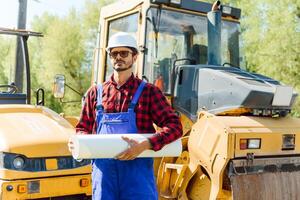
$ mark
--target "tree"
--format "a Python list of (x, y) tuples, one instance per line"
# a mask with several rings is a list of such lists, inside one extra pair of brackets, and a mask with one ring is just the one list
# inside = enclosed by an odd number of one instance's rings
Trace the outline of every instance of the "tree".
[[(63, 110), (69, 114), (75, 115), (79, 113), (80, 107), (80, 102), (76, 104), (63, 104), (61, 105), (53, 99), (51, 92), (53, 81), (55, 74), (64, 74), (69, 85), (71, 85), (83, 93), (83, 82), (85, 81), (82, 77), (81, 64), (83, 61), (85, 53), (81, 31), (81, 24), (80, 17), (76, 14), (75, 10), (71, 10), (66, 18), (61, 18), (44, 14), (41, 18), (37, 18), (33, 24), (34, 30), (43, 31), (44, 35), (45, 35), (36, 46), (34, 54), (33, 61), (33, 68), (35, 72), (34, 74), (39, 84), (45, 88), (47, 92), (47, 98), (46, 105), (59, 111)], [(80, 100), (81, 97), (76, 94), (67, 91), (65, 99), (68, 100)]]
[(32, 26), (35, 31), (41, 31), (45, 37), (39, 40), (30, 41), (30, 47), (32, 51), (31, 55), (33, 88), (36, 89), (42, 86), (46, 91), (46, 105), (58, 112), (64, 112), (70, 115), (78, 115), (81, 108), (80, 96), (66, 88), (66, 92), (64, 101), (71, 101), (78, 100), (78, 103), (62, 104), (57, 100), (53, 98), (51, 90), (55, 74), (62, 74), (66, 76), (67, 84), (75, 88), (80, 92), (83, 93), (90, 87), (91, 73), (91, 68), (93, 60), (93, 51), (96, 46), (97, 33), (100, 13), (100, 8), (104, 5), (112, 2), (113, 1), (97, 0), (98, 1), (87, 0), (85, 3), (85, 8), (80, 13), (76, 13), (74, 9), (71, 9), (66, 17), (60, 17), (44, 13), (41, 17), (37, 17), (32, 23)]
[(87, 87), (85, 86), (86, 89), (90, 86), (91, 80), (94, 55), (95, 48), (97, 47), (97, 36), (99, 29), (99, 22), (101, 10), (101, 6), (102, 7), (108, 4), (115, 2), (115, 0), (86, 0), (85, 2), (85, 6), (82, 12), (81, 13), (83, 24), (84, 35), (85, 45), (85, 63), (83, 63), (83, 68), (84, 68), (87, 75), (88, 83)]
[(16, 42), (12, 40), (14, 38), (10, 38), (3, 36), (1, 36), (0, 39), (0, 80), (0, 84), (8, 84), (12, 77), (12, 68), (14, 65), (14, 57), (12, 57), (13, 50), (15, 50), (14, 45), (13, 47), (12, 42)]
[[(243, 28), (242, 36), (244, 43), (244, 50), (247, 62), (247, 66), (248, 70), (257, 72), (274, 78), (284, 83), (285, 84), (293, 86), (296, 91), (300, 92), (300, 23), (298, 13), (299, 13), (300, 1), (298, 0), (282, 0), (275, 3), (273, 1), (267, 0), (263, 2), (256, 0), (247, 2), (243, 2), (244, 8), (244, 16), (242, 20)], [(299, 101), (296, 104), (294, 113), (300, 112), (300, 106)]]

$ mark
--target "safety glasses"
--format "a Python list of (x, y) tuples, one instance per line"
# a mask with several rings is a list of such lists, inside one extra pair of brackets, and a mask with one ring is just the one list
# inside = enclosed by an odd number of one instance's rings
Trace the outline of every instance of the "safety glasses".
[(124, 58), (128, 57), (129, 53), (133, 54), (132, 53), (134, 52), (126, 51), (113, 51), (115, 52), (110, 52), (109, 55), (111, 58), (116, 59), (119, 54), (120, 56), (120, 57)]

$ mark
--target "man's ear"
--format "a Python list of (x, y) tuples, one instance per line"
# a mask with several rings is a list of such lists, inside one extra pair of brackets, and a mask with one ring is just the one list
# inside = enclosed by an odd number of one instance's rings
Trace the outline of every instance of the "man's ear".
[(136, 62), (138, 55), (139, 54), (135, 54), (133, 57), (133, 61)]

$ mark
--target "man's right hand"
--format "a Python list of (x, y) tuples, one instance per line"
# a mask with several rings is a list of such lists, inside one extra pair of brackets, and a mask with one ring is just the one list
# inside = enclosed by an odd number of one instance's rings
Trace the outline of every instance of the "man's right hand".
[(122, 139), (126, 141), (128, 143), (129, 147), (129, 148), (124, 151), (116, 156), (117, 159), (122, 160), (132, 160), (134, 159), (144, 151), (148, 149), (151, 149), (151, 145), (149, 141), (150, 140), (146, 140), (139, 142), (133, 139), (127, 138), (129, 137), (122, 136)]

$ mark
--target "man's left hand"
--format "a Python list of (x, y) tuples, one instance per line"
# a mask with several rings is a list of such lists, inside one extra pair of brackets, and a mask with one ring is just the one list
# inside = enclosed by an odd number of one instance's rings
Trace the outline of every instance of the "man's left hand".
[(132, 160), (134, 159), (144, 151), (151, 148), (151, 145), (149, 141), (147, 140), (145, 140), (141, 142), (139, 142), (133, 139), (127, 138), (129, 137), (122, 136), (122, 139), (126, 141), (128, 143), (129, 147), (129, 148), (124, 151), (116, 156), (116, 159), (123, 160)]

